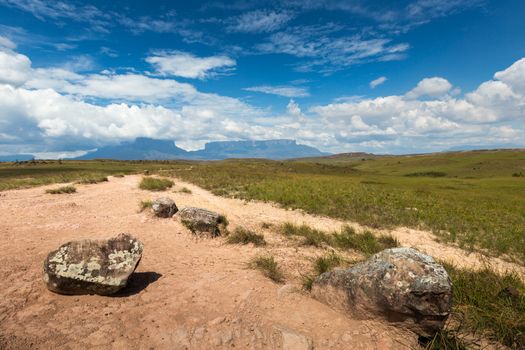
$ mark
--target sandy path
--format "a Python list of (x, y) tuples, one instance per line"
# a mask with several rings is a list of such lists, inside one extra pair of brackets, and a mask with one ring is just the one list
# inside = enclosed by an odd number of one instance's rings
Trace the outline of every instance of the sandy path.
[[(160, 196), (137, 188), (139, 176), (130, 176), (123, 178), (111, 178), (108, 183), (77, 186), (78, 193), (67, 195), (50, 195), (43, 192), (50, 186), (0, 193), (0, 239), (2, 246), (0, 261), (0, 349), (226, 349), (307, 349), (310, 341), (317, 349), (392, 349), (407, 348), (415, 344), (415, 336), (376, 321), (354, 320), (310, 298), (307, 294), (294, 289), (294, 285), (277, 285), (257, 272), (246, 268), (246, 262), (254, 256), (270, 250), (284, 267), (289, 281), (297, 284), (297, 275), (304, 270), (310, 256), (323, 254), (310, 248), (299, 248), (266, 230), (265, 234), (270, 244), (265, 248), (225, 245), (223, 239), (197, 240), (174, 219), (156, 219), (149, 212), (137, 213), (139, 200)], [(69, 240), (85, 238), (106, 238), (128, 231), (146, 243), (143, 258), (126, 291), (116, 297), (86, 296), (62, 296), (47, 291), (41, 279), (42, 263), (47, 253)], [(342, 223), (333, 220), (303, 215), (296, 211), (287, 211), (268, 204), (250, 203), (216, 197), (201, 189), (178, 181), (178, 189), (182, 185), (191, 189), (193, 194), (165, 193), (177, 201), (179, 206), (192, 205), (219, 211), (227, 215), (232, 225), (259, 226), (262, 221), (276, 223), (286, 221), (305, 222), (319, 228), (335, 228)]]
[[(349, 225), (359, 230), (365, 229), (357, 223), (339, 220), (325, 217), (306, 214), (298, 210), (286, 210), (274, 204), (254, 201), (247, 202), (235, 199), (219, 197), (199, 187), (177, 179), (178, 187), (187, 187), (193, 192), (194, 196), (177, 196), (177, 202), (186, 205), (194, 205), (208, 207), (228, 214), (228, 218), (235, 218), (235, 222), (239, 222), (252, 228), (259, 228), (261, 222), (267, 222), (275, 224), (290, 222), (297, 224), (304, 224), (322, 230), (329, 231), (338, 230), (344, 225)], [(431, 232), (401, 227), (393, 230), (375, 230), (367, 228), (373, 232), (391, 234), (398, 239), (401, 245), (415, 248), (430, 255), (439, 260), (451, 263), (458, 267), (476, 270), (482, 268), (488, 263), (493, 270), (501, 272), (515, 271), (522, 275), (525, 281), (525, 267), (497, 258), (490, 258), (475, 252), (470, 252), (454, 246), (437, 242), (435, 237)]]

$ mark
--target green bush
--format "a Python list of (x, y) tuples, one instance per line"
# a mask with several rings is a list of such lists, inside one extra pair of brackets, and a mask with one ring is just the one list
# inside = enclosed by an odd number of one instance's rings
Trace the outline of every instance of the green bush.
[(139, 185), (139, 188), (144, 190), (155, 191), (164, 191), (169, 188), (171, 188), (174, 184), (174, 182), (168, 179), (155, 178), (151, 177), (143, 177)]

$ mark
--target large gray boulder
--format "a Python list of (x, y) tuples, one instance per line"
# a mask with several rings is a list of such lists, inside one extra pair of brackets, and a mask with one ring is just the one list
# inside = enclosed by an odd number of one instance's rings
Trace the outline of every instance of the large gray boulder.
[(409, 329), (421, 335), (430, 336), (434, 334), (442, 328), (451, 311), (452, 303), (452, 287), (450, 279), (444, 268), (431, 257), (411, 248), (393, 248), (382, 251), (365, 261), (345, 270), (338, 269), (321, 275), (313, 282), (312, 293), (315, 298), (335, 308), (351, 313), (354, 317), (365, 318), (379, 317)]
[(155, 200), (152, 204), (152, 209), (156, 216), (165, 218), (169, 218), (173, 216), (173, 215), (177, 213), (178, 209), (175, 202), (171, 199), (166, 197), (162, 197)]
[(178, 212), (181, 222), (195, 234), (208, 234), (212, 236), (217, 236), (221, 235), (221, 229), (227, 225), (225, 218), (219, 214), (215, 212), (200, 208), (191, 207), (187, 207), (182, 209)]
[(92, 294), (107, 295), (115, 293), (126, 286), (128, 279), (135, 269), (140, 261), (143, 249), (143, 243), (128, 234), (121, 234), (114, 238), (102, 241), (90, 240), (81, 240), (68, 242), (49, 254), (44, 263), (43, 279), (48, 289), (54, 292), (62, 294)]

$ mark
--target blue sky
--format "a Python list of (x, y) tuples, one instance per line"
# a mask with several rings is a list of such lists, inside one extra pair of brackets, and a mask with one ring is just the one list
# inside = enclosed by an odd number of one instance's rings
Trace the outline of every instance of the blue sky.
[(198, 149), (207, 141), (288, 138), (332, 152), (366, 151), (380, 153), (407, 153), (436, 151), (465, 147), (525, 146), (525, 2), (518, 0), (410, 0), (396, 1), (332, 0), (192, 2), (160, 1), (91, 1), (0, 0), (0, 154), (35, 153), (54, 156), (74, 153), (143, 136), (175, 140), (183, 148)]

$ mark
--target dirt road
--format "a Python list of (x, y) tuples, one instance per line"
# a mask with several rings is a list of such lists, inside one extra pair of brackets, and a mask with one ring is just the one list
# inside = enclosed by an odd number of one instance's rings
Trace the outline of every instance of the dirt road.
[[(378, 321), (352, 319), (314, 300), (300, 289), (300, 276), (310, 269), (312, 259), (324, 253), (318, 249), (298, 247), (269, 230), (260, 228), (262, 223), (278, 224), (284, 222), (304, 223), (323, 230), (338, 229), (344, 222), (282, 209), (270, 204), (221, 198), (193, 185), (177, 181), (175, 189), (161, 194), (138, 190), (139, 176), (129, 176), (94, 185), (77, 185), (77, 193), (68, 195), (50, 195), (43, 192), (51, 186), (0, 193), (0, 240), (3, 246), (0, 261), (0, 348), (18, 349), (309, 349), (312, 345), (317, 349), (401, 349), (416, 345), (416, 336)], [(67, 241), (86, 238), (99, 239), (112, 237), (121, 232), (131, 233), (144, 242), (145, 248), (142, 260), (127, 289), (115, 297), (87, 296), (64, 296), (51, 293), (45, 287), (41, 279), (42, 264), (47, 253)], [(197, 239), (175, 219), (157, 219), (148, 212), (138, 213), (139, 201), (166, 195), (174, 199), (179, 207), (196, 206), (224, 213), (233, 227), (241, 225), (263, 232), (269, 244), (263, 248), (225, 244), (223, 239)], [(473, 266), (480, 262), (474, 255), (435, 243), (428, 233), (400, 229), (393, 232), (400, 240), (437, 256)], [(287, 285), (276, 284), (245, 266), (252, 257), (270, 252), (285, 270)], [(183, 186), (192, 190), (191, 194), (178, 192)], [(502, 261), (502, 267), (514, 267)]]

